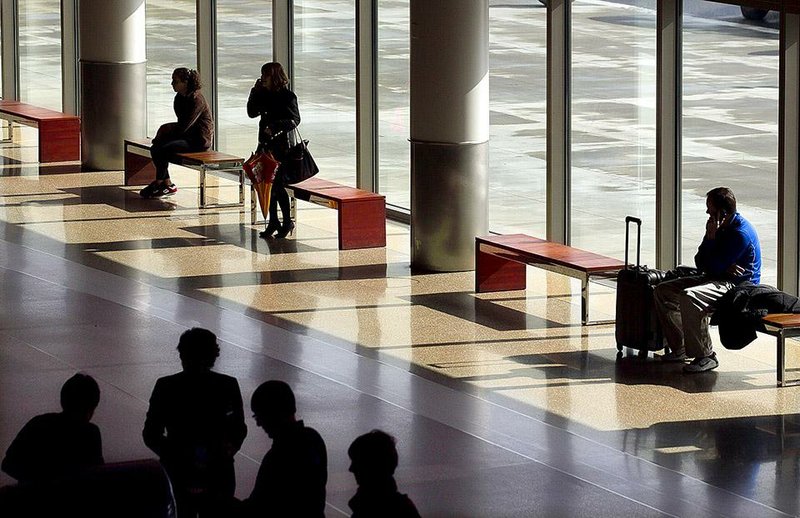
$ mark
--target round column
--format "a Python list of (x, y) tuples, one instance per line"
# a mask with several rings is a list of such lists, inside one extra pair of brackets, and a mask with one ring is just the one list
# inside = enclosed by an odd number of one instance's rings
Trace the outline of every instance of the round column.
[(457, 0), (412, 0), (410, 6), (411, 37), (410, 57), (411, 207), (411, 264), (414, 269), (445, 272), (474, 270), (474, 236), (487, 233), (489, 106), (489, 77), (488, 73), (489, 27), (488, 0), (469, 1)]
[(146, 134), (146, 58), (145, 35), (145, 0), (115, 0), (112, 7), (107, 0), (79, 0), (79, 19), (82, 158), (83, 168), (101, 170), (120, 170), (124, 167), (123, 140), (127, 138), (143, 138)]

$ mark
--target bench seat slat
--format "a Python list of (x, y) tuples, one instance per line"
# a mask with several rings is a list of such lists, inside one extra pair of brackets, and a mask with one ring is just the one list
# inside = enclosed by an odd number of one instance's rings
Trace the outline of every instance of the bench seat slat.
[(788, 313), (776, 313), (774, 314), (769, 314), (762, 318), (762, 320), (765, 324), (769, 324), (775, 327), (783, 329), (800, 328), (800, 314)]
[(600, 272), (605, 272), (622, 269), (624, 265), (623, 261), (580, 249), (521, 234), (514, 234), (510, 235), (488, 236), (475, 238), (477, 242), (493, 247), (492, 253), (513, 260), (534, 264), (545, 262), (579, 270), (587, 273)]

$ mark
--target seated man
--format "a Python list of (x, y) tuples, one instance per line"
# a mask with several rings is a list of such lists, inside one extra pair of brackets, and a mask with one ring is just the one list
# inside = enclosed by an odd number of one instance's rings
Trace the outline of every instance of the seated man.
[(753, 226), (737, 212), (735, 195), (729, 188), (719, 187), (708, 191), (706, 201), (708, 219), (704, 238), (695, 257), (695, 262), (702, 275), (679, 278), (656, 285), (654, 294), (656, 311), (663, 328), (670, 351), (660, 357), (664, 361), (685, 361), (689, 358), (695, 359), (684, 367), (684, 372), (691, 373), (705, 372), (714, 369), (719, 365), (708, 330), (709, 319), (721, 297), (734, 286), (746, 281), (758, 284), (760, 280), (761, 254), (758, 236)]
[(294, 394), (287, 383), (271, 379), (257, 388), (251, 399), (251, 407), (257, 423), (273, 441), (272, 446), (263, 459), (250, 497), (243, 502), (243, 515), (248, 517), (273, 516), (324, 517), (327, 475), (327, 455), (325, 445), (319, 433), (295, 418), (296, 406)]
[(90, 421), (100, 400), (100, 390), (95, 380), (89, 375), (78, 373), (66, 381), (62, 387), (60, 396), (62, 412), (42, 414), (31, 419), (22, 429), (9, 447), (2, 463), (2, 470), (23, 484), (41, 483), (73, 475), (81, 471), (104, 463), (102, 452), (100, 429)]
[(415, 506), (408, 496), (399, 492), (394, 477), (394, 473), (398, 464), (398, 455), (395, 444), (395, 439), (390, 435), (380, 430), (374, 430), (355, 439), (347, 451), (351, 461), (350, 470), (355, 477), (358, 488), (355, 496), (348, 503), (353, 512), (352, 518), (372, 517), (377, 516), (397, 518), (419, 518), (419, 514)]

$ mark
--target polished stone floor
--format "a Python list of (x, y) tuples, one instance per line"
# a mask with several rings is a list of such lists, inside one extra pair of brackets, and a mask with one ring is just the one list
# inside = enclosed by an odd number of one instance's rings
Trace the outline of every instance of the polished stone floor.
[[(223, 346), (217, 369), (238, 377), (246, 401), (260, 382), (272, 378), (287, 380), (297, 392), (299, 415), (322, 433), (329, 450), (328, 516), (344, 516), (355, 486), (347, 464), (346, 447), (358, 435), (377, 427), (396, 435), (401, 459), (397, 479), (425, 516), (687, 516), (793, 516), (799, 514), (800, 388), (775, 388), (775, 341), (767, 336), (739, 352), (720, 350), (720, 369), (696, 377), (629, 353), (617, 360), (612, 325), (580, 326), (579, 285), (563, 277), (530, 268), (528, 291), (475, 295), (472, 273), (426, 274), (409, 270), (409, 228), (387, 222), (387, 248), (339, 252), (336, 246), (336, 212), (300, 202), (297, 233), (287, 240), (262, 241), (244, 212), (234, 209), (197, 210), (197, 173), (176, 167), (172, 173), (181, 190), (167, 201), (141, 200), (134, 189), (122, 186), (122, 172), (77, 172), (70, 165), (37, 166), (35, 130), (22, 129), (15, 143), (0, 148), (0, 448), (3, 452), (22, 425), (35, 414), (56, 409), (59, 385), (76, 370), (88, 372), (101, 382), (102, 398), (95, 420), (102, 430), (106, 460), (118, 461), (152, 456), (139, 438), (149, 395), (156, 378), (180, 369), (175, 349), (180, 332), (197, 325), (217, 332)], [(249, 434), (237, 459), (237, 495), (247, 496), (269, 441), (248, 417)], [(598, 318), (613, 316), (614, 288), (593, 284), (592, 312)], [(790, 343), (788, 364), (800, 365), (800, 348)], [(235, 188), (223, 181), (219, 197), (233, 199)], [(0, 485), (12, 481), (0, 473)]]

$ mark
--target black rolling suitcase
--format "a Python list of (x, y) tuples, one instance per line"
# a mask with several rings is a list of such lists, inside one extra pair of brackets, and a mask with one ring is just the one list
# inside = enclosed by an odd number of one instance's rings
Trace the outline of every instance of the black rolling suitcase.
[[(661, 330), (654, 306), (653, 294), (655, 285), (663, 280), (664, 272), (640, 265), (641, 243), (641, 219), (629, 216), (626, 219), (625, 246), (625, 268), (619, 271), (617, 278), (616, 321), (615, 333), (618, 351), (622, 351), (624, 347), (639, 350), (641, 355), (646, 356), (649, 351), (657, 351), (663, 348)], [(630, 222), (637, 223), (637, 242), (636, 265), (630, 264), (628, 260)]]

